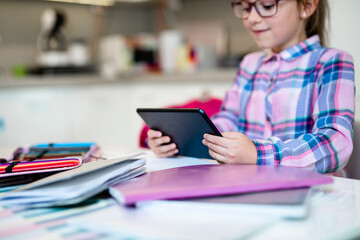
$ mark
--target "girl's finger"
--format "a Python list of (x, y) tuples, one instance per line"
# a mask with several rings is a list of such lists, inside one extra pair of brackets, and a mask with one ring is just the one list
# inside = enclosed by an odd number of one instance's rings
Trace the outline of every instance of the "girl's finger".
[(172, 151), (176, 149), (176, 144), (174, 143), (170, 143), (172, 144), (162, 145), (157, 148), (157, 149), (159, 153), (166, 153)]
[(226, 137), (221, 137), (209, 134), (204, 134), (204, 139), (208, 142), (218, 146), (220, 146), (224, 148), (226, 148), (226, 147), (229, 143), (229, 139), (225, 138)]
[(149, 143), (149, 147), (157, 147), (163, 144), (169, 143), (171, 141), (170, 137), (167, 136), (163, 137), (150, 139), (148, 145)]
[(147, 134), (147, 135), (149, 139), (158, 138), (162, 136), (162, 132), (150, 129)]
[(209, 147), (209, 151), (210, 150), (218, 155), (225, 156), (226, 152), (227, 152), (227, 148), (224, 147), (213, 143), (206, 140), (203, 140), (203, 144)]
[(222, 164), (222, 163), (226, 163), (226, 161), (227, 159), (222, 155), (216, 152), (209, 148), (209, 152), (210, 156), (214, 158), (217, 161)]
[(238, 139), (239, 138), (243, 136), (243, 134), (238, 132), (223, 132), (222, 134), (224, 138)]
[(158, 157), (163, 158), (171, 157), (178, 153), (178, 149), (173, 149), (175, 150), (171, 150), (165, 153), (160, 153), (162, 154), (157, 155)]

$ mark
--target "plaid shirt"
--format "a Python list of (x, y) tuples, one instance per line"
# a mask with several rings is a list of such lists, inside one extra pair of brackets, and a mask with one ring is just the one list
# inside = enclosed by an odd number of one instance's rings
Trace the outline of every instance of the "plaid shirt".
[(340, 50), (321, 47), (318, 36), (314, 36), (277, 54), (266, 54), (259, 52), (247, 55), (241, 63), (233, 85), (227, 92), (220, 112), (213, 117), (214, 122), (221, 131), (235, 131), (243, 133), (249, 137), (256, 145), (258, 156), (257, 165), (279, 165), (309, 168), (321, 173), (337, 171), (345, 166), (352, 152), (353, 146), (352, 142), (354, 122), (354, 97), (355, 93), (353, 61), (351, 55)]

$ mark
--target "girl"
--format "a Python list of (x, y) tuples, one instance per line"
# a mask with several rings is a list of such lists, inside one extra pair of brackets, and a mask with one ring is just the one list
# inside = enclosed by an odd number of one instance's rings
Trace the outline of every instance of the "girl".
[[(235, 15), (242, 20), (245, 27), (254, 39), (259, 47), (266, 51), (248, 54), (241, 63), (234, 84), (227, 92), (220, 112), (213, 117), (213, 122), (223, 132), (221, 137), (205, 134), (203, 144), (209, 147), (209, 154), (218, 162), (237, 164), (279, 165), (310, 168), (317, 172), (335, 172), (345, 166), (352, 152), (352, 141), (354, 122), (354, 67), (351, 55), (340, 50), (323, 47), (325, 40), (325, 22), (328, 9), (326, 0), (239, 0), (232, 3)], [(170, 138), (157, 131), (148, 130), (148, 145), (158, 157), (170, 157), (178, 152), (175, 144), (169, 144)]]

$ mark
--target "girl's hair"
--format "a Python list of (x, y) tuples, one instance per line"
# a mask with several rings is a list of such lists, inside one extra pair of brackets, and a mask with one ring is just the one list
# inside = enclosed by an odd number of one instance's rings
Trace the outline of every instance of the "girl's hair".
[[(307, 37), (310, 37), (314, 35), (319, 35), (321, 45), (326, 46), (327, 41), (327, 37), (326, 20), (328, 20), (329, 16), (329, 10), (328, 1), (326, 0), (319, 0), (318, 5), (315, 11), (308, 19), (306, 23), (305, 29)], [(307, 0), (297, 0), (299, 4), (306, 6), (306, 4)]]

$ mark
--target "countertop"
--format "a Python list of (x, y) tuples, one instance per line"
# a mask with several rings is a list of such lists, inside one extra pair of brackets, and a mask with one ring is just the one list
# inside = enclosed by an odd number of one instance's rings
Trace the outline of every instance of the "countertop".
[(77, 74), (69, 75), (71, 74), (57, 75), (48, 75), (40, 76), (34, 75), (16, 78), (11, 76), (3, 80), (0, 80), (0, 88), (28, 87), (51, 86), (94, 84), (134, 83), (161, 82), (168, 83), (175, 82), (173, 83), (184, 82), (232, 82), (236, 75), (237, 69), (231, 68), (229, 69), (220, 69), (203, 71), (199, 71), (188, 73), (161, 74), (157, 73), (146, 74), (144, 73), (129, 73), (112, 79), (108, 79), (96, 74)]

